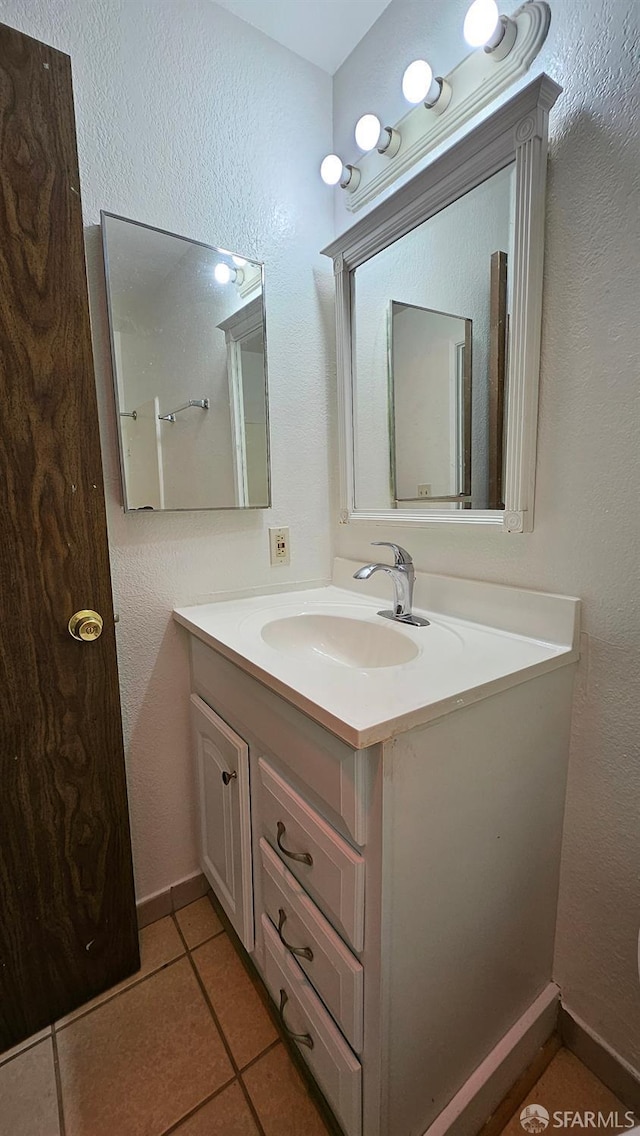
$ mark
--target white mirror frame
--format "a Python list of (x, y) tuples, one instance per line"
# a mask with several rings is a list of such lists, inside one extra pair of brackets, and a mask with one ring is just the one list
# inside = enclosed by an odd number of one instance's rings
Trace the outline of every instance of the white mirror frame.
[[(544, 73), (494, 112), (468, 134), (323, 250), (333, 260), (336, 288), (337, 354), (340, 437), (340, 523), (415, 525), (439, 523), (493, 526), (508, 532), (527, 532), (533, 529), (544, 246), (544, 227), (548, 126), (548, 114), (563, 89)], [(424, 511), (357, 509), (355, 498), (353, 415), (352, 275), (357, 267), (510, 164), (515, 163), (515, 224), (513, 262), (513, 295), (509, 337), (508, 397), (504, 478), (505, 510), (430, 510), (427, 518)]]

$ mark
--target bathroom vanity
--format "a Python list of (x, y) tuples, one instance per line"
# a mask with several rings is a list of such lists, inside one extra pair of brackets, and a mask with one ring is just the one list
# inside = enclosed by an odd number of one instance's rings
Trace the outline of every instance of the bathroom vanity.
[(426, 1132), (476, 1133), (554, 1027), (558, 996), (551, 975), (574, 665), (578, 655), (578, 600), (424, 574), (416, 578), (416, 609), (431, 622), (426, 628), (397, 625), (377, 615), (390, 589), (384, 577), (358, 584), (351, 578), (356, 564), (337, 560), (331, 587), (240, 599), (176, 610), (175, 617), (190, 633), (193, 731), (196, 762), (202, 868), (275, 1002), (285, 1027), (347, 1136), (421, 1136)]

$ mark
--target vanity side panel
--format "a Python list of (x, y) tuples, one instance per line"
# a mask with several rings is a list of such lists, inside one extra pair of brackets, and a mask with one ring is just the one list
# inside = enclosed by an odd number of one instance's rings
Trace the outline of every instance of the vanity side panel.
[(518, 686), (395, 739), (384, 748), (385, 873), (383, 883), (384, 1002), (388, 1019), (388, 1121), (382, 1136), (421, 1136), (486, 1056), (551, 980), (559, 875), (574, 667), (568, 666)]

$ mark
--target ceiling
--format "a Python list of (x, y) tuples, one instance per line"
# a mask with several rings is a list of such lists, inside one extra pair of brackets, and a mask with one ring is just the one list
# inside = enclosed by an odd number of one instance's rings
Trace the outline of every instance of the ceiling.
[(216, 0), (220, 5), (291, 50), (333, 75), (387, 6), (391, 0)]

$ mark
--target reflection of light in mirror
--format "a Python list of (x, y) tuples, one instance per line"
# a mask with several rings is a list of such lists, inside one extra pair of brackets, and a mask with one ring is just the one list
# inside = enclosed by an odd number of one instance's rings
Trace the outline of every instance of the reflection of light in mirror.
[(499, 12), (495, 0), (474, 0), (467, 12), (464, 22), (463, 29), (464, 38), (471, 47), (496, 46), (499, 39), (491, 43), (497, 33), (501, 33)]
[(233, 263), (239, 268), (244, 268), (248, 261), (244, 258), (239, 256), (233, 255), (232, 258)]
[[(231, 282), (241, 284), (244, 280), (244, 273), (241, 268), (234, 268), (223, 262), (219, 262), (214, 269), (214, 277), (219, 284), (225, 285)], [(240, 258), (233, 257), (234, 262), (237, 260), (244, 264), (248, 263)]]
[(325, 184), (332, 186), (337, 184), (341, 180), (343, 169), (343, 162), (336, 154), (330, 154), (325, 157), (321, 164), (320, 171), (321, 177)]
[(229, 283), (235, 274), (228, 264), (223, 263), (219, 263), (215, 266), (214, 275), (217, 282), (224, 285)]
[(380, 137), (381, 129), (381, 123), (375, 114), (364, 114), (358, 121), (355, 128), (355, 139), (358, 146), (362, 151), (367, 152), (373, 149), (377, 146)]

